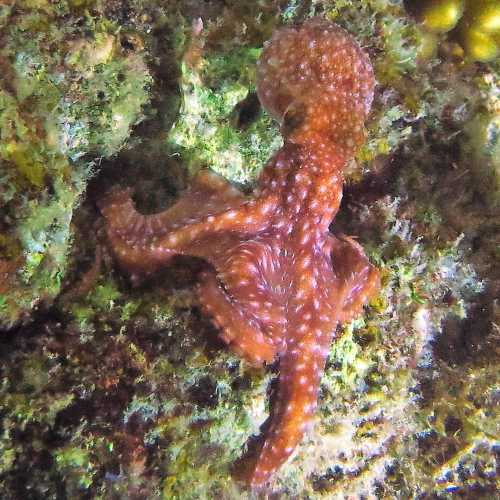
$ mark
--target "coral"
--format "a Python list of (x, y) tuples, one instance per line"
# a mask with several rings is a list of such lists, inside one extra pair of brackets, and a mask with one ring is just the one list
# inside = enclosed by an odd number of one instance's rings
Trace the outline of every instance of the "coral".
[(464, 129), (467, 140), (463, 145), (463, 161), (469, 163), (478, 183), (479, 188), (489, 203), (494, 206), (500, 206), (500, 101), (498, 90), (500, 86), (498, 74), (491, 73), (485, 75), (481, 80), (481, 88), (483, 95), (481, 102), (481, 110), (471, 116)]

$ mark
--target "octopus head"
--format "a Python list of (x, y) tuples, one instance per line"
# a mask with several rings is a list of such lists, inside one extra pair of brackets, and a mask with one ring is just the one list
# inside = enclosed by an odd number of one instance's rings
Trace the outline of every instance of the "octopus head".
[(349, 33), (335, 24), (320, 18), (313, 18), (298, 26), (286, 26), (277, 31), (265, 46), (259, 62), (257, 88), (259, 99), (266, 110), (281, 123), (285, 139), (299, 144), (308, 143), (320, 143), (333, 145), (349, 156), (364, 142), (364, 123), (371, 107), (375, 82), (373, 71), (368, 57)]

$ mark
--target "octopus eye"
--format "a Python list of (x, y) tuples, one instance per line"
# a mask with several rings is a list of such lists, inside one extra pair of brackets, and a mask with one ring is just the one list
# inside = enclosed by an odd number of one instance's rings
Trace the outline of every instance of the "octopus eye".
[(286, 110), (283, 117), (283, 123), (281, 128), (281, 132), (286, 138), (303, 124), (306, 118), (306, 110), (304, 105), (297, 103), (290, 105)]

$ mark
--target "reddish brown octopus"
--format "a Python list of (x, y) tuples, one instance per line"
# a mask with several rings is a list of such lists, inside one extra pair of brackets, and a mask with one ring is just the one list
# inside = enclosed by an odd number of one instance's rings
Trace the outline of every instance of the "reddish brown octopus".
[(339, 207), (342, 194), (343, 168), (364, 140), (364, 123), (372, 102), (374, 77), (368, 57), (345, 30), (326, 20), (314, 18), (298, 26), (283, 27), (266, 43), (258, 65), (258, 96), (264, 108), (281, 123), (284, 145), (265, 166), (253, 196), (245, 196), (222, 178), (207, 170), (201, 171), (175, 205), (159, 214), (143, 215), (135, 210), (128, 191), (114, 192), (103, 201), (101, 208), (107, 222), (107, 235), (120, 266), (133, 275), (149, 274), (166, 265), (177, 255), (194, 256), (205, 260), (210, 266), (199, 276), (198, 295), (203, 308), (220, 330), (220, 336), (235, 353), (256, 366), (279, 359), (279, 383), (267, 430), (263, 436), (254, 458), (247, 461), (243, 479), (252, 487), (260, 487), (287, 460), (310, 425), (317, 405), (318, 390), (330, 344), (336, 333), (338, 324), (349, 320), (361, 311), (363, 305), (378, 287), (378, 271), (371, 266), (359, 244), (349, 237), (331, 235), (329, 226)]

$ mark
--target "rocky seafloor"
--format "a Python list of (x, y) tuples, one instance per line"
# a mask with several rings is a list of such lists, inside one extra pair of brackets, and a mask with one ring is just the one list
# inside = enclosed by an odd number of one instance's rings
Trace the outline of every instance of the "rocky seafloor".
[[(253, 369), (227, 350), (208, 319), (199, 310), (193, 292), (195, 269), (176, 267), (135, 286), (116, 267), (103, 242), (103, 222), (96, 204), (113, 186), (132, 186), (138, 208), (149, 213), (168, 207), (200, 168), (210, 167), (242, 189), (250, 190), (263, 164), (282, 143), (278, 127), (260, 107), (255, 92), (255, 67), (263, 44), (277, 27), (319, 14), (347, 28), (370, 55), (378, 82), (365, 145), (347, 169), (343, 203), (331, 230), (356, 235), (382, 274), (382, 288), (359, 319), (343, 326), (343, 337), (332, 346), (322, 385), (315, 427), (262, 495), (271, 498), (496, 498), (498, 482), (500, 379), (498, 365), (500, 350), (500, 119), (497, 2), (406, 2), (395, 0), (326, 0), (198, 1), (5, 0), (0, 5), (0, 498), (38, 498), (251, 498), (231, 477), (232, 467), (269, 412), (269, 393), (278, 368)], [(454, 23), (446, 7), (457, 6)]]

